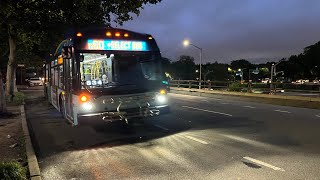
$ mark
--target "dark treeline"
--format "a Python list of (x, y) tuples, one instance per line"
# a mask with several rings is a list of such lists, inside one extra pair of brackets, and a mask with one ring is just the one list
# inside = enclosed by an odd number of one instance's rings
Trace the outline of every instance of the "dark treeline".
[[(202, 65), (202, 80), (208, 80), (219, 81), (240, 80), (239, 72), (240, 68), (243, 73), (243, 79), (248, 81), (249, 75), (249, 69), (251, 71), (258, 69), (260, 74), (255, 74), (251, 73), (251, 79), (254, 81), (258, 81), (264, 78), (270, 78), (270, 72), (272, 64), (280, 61), (281, 60), (283, 61), (276, 66), (277, 78), (287, 82), (289, 82), (300, 79), (306, 79), (310, 80), (319, 79), (320, 75), (320, 41), (312, 45), (304, 48), (304, 52), (298, 55), (293, 55), (287, 58), (279, 59), (279, 61), (256, 64), (253, 64), (247, 60), (243, 59), (237, 60), (232, 61), (230, 64), (214, 62), (215, 63), (207, 63)], [(182, 55), (176, 62), (167, 58), (163, 58), (163, 66), (164, 70), (172, 79), (195, 80), (199, 77), (199, 65), (194, 63), (194, 58), (190, 56)]]

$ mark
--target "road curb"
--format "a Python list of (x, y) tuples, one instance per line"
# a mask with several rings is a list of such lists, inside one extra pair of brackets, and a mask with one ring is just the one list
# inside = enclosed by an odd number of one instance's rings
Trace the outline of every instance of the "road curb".
[(23, 130), (25, 142), (27, 158), (29, 171), (31, 180), (41, 180), (40, 167), (39, 169), (38, 161), (33, 148), (30, 136), (29, 130), (27, 124), (26, 118), (24, 105), (22, 105), (20, 106), (21, 114), (22, 128)]

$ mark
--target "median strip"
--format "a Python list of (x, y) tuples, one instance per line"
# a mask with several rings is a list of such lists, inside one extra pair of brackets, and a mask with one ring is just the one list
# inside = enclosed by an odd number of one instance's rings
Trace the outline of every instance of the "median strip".
[(273, 111), (284, 113), (290, 113), (292, 112), (280, 110), (275, 110)]
[(188, 106), (181, 106), (184, 108), (194, 109), (195, 110), (207, 112), (217, 114), (228, 116), (232, 117), (232, 115), (230, 114), (219, 112), (209, 110), (197, 108)]
[(186, 135), (185, 137), (187, 138), (195, 141), (203, 144), (207, 144), (205, 145), (210, 144), (204, 141), (190, 136)]
[(285, 171), (285, 170), (279, 167), (274, 166), (272, 165), (259, 160), (249, 157), (245, 156), (247, 157), (243, 157), (243, 159), (245, 159), (259, 165), (267, 167), (277, 171)]

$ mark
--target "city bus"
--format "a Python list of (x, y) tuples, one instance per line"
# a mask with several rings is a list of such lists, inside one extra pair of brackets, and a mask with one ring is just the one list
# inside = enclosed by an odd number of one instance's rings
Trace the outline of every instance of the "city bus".
[(55, 53), (51, 55), (51, 59), (45, 64), (45, 95), (48, 100), (57, 110), (61, 112), (62, 116), (74, 125), (81, 124), (82, 119), (97, 119), (107, 121), (122, 121), (127, 123), (147, 119), (152, 116), (158, 116), (163, 111), (168, 111), (168, 102), (165, 75), (161, 67), (161, 53), (154, 38), (148, 34), (139, 33), (123, 29), (106, 27), (92, 27), (78, 29), (69, 33), (63, 41), (57, 47)]

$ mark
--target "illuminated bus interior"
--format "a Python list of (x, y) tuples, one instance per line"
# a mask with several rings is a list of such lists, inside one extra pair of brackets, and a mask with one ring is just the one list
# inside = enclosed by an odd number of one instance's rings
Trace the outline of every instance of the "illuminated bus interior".
[(80, 64), (80, 72), (81, 76), (82, 88), (105, 88), (120, 85), (127, 85), (141, 83), (148, 81), (160, 81), (163, 76), (160, 69), (160, 63), (155, 56), (149, 55), (133, 55), (115, 54), (111, 54), (108, 56), (104, 54), (86, 53), (82, 53), (81, 56), (83, 60)]

